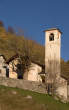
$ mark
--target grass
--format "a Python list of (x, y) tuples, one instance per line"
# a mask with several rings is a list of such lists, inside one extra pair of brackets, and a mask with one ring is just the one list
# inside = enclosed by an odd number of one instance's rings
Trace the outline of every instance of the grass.
[[(11, 88), (3, 86), (0, 86), (0, 110), (69, 110), (69, 103), (65, 104), (60, 102), (61, 101), (57, 101), (50, 96), (43, 94), (38, 93), (26, 90), (24, 90), (16, 88)], [(30, 98), (27, 98), (28, 95), (32, 97), (33, 98), (28, 99)]]

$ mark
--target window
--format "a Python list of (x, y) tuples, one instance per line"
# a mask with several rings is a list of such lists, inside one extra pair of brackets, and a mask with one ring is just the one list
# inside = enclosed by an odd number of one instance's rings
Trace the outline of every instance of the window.
[(54, 34), (52, 32), (49, 37), (49, 41), (54, 41)]
[(0, 74), (2, 72), (0, 68)]

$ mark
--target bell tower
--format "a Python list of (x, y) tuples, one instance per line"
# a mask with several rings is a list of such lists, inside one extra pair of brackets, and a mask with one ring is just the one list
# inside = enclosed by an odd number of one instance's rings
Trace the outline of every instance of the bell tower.
[(56, 76), (60, 76), (61, 68), (60, 70), (60, 65), (61, 51), (61, 31), (59, 29), (55, 28), (52, 28), (45, 31), (45, 72), (47, 73), (48, 79), (49, 82), (53, 81)]

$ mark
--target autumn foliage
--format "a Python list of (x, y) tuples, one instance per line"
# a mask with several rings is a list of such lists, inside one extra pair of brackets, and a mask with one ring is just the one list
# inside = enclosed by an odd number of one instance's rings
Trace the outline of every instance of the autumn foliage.
[[(20, 36), (18, 33), (18, 36), (12, 27), (8, 27), (8, 31), (7, 32), (2, 21), (0, 21), (0, 54), (3, 54), (6, 58), (7, 60), (13, 56), (13, 55), (18, 54), (22, 56), (28, 56), (30, 60), (35, 61), (33, 62), (38, 62), (38, 63), (43, 65), (45, 64), (44, 60), (45, 62), (45, 47), (32, 40), (29, 39), (20, 34)], [(65, 62), (65, 61), (61, 59), (61, 72), (64, 77), (69, 78), (69, 61)]]

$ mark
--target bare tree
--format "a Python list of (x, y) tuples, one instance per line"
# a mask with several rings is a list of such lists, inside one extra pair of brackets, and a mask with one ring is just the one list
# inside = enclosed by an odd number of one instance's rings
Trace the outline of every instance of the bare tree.
[(4, 27), (4, 25), (2, 21), (0, 21), (0, 27)]

